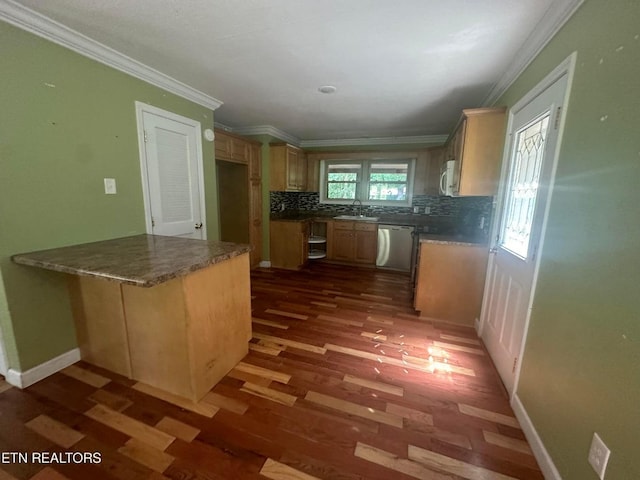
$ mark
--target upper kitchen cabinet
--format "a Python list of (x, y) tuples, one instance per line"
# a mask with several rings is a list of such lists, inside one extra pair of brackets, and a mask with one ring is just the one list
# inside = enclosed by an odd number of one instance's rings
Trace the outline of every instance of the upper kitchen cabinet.
[(239, 163), (247, 164), (249, 161), (249, 144), (247, 139), (237, 136), (223, 130), (215, 129), (215, 155), (216, 159)]
[(306, 187), (306, 157), (304, 152), (300, 149), (291, 145), (282, 143), (272, 143), (270, 146), (270, 191), (304, 191)]
[(441, 166), (445, 157), (445, 147), (430, 148), (419, 153), (417, 157), (413, 193), (415, 195), (439, 195), (439, 179)]
[(319, 182), (321, 154), (317, 153), (307, 153), (307, 173), (305, 191), (312, 192), (319, 192)]
[(505, 133), (505, 108), (480, 108), (478, 109), (465, 109), (459, 126), (450, 138), (445, 146), (445, 160), (456, 160), (457, 178), (457, 188), (453, 194), (461, 196), (492, 196), (496, 194), (500, 171), (500, 167)]

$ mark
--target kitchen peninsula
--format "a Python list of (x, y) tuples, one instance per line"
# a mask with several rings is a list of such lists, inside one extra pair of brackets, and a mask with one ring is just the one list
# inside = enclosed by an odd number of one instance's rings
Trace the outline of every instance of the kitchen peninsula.
[(250, 281), (249, 274), (249, 245), (151, 235), (137, 235), (122, 238), (15, 255), (11, 259), (16, 263), (70, 274), (69, 289), (81, 358), (90, 363), (196, 402), (247, 354), (251, 331)]

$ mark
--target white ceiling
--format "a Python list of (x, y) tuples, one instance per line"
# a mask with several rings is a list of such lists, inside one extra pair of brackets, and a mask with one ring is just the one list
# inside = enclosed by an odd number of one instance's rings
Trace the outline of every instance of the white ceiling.
[[(449, 134), (463, 109), (482, 105), (521, 53), (526, 40), (535, 34), (542, 18), (548, 23), (564, 0), (245, 0), (18, 0), (23, 5), (225, 103), (215, 113), (216, 121), (235, 128), (270, 125), (304, 140)], [(325, 96), (317, 90), (320, 85), (336, 85), (337, 93)]]

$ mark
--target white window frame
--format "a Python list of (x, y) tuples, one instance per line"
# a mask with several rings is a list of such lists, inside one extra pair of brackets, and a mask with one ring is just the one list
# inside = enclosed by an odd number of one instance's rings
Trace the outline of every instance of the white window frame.
[[(338, 159), (324, 159), (320, 161), (320, 185), (319, 200), (321, 204), (327, 204), (350, 205), (357, 201), (362, 202), (362, 205), (371, 206), (385, 206), (410, 207), (412, 203), (416, 158), (404, 157), (406, 158), (379, 158), (357, 159), (350, 158)], [(381, 162), (389, 163), (408, 163), (407, 182), (407, 199), (402, 201), (394, 200), (368, 200), (370, 165)], [(327, 198), (327, 180), (328, 166), (333, 164), (358, 164), (362, 165), (362, 176), (356, 184), (356, 198), (347, 200), (343, 199), (331, 199)]]

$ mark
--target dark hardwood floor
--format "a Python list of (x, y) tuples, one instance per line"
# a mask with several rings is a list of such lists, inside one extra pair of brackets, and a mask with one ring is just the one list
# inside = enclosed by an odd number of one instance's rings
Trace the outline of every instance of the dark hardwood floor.
[[(198, 404), (187, 402), (82, 362), (21, 391), (0, 381), (0, 479), (175, 479), (395, 479), (544, 479), (509, 405), (508, 399), (487, 353), (472, 329), (418, 319), (412, 309), (408, 276), (388, 272), (317, 264), (300, 272), (260, 269), (252, 271), (253, 338), (249, 355)], [(99, 452), (100, 463), (72, 463), (84, 452)], [(33, 451), (57, 456), (52, 463), (30, 461)], [(26, 452), (31, 456), (25, 463), (7, 457), (7, 452)]]

